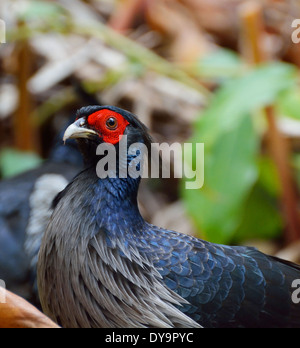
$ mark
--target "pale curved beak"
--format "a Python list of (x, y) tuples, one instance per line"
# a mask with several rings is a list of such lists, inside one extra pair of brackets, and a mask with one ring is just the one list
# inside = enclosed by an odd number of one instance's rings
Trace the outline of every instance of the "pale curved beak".
[(94, 131), (85, 127), (86, 123), (85, 118), (81, 118), (69, 126), (66, 130), (64, 134), (63, 141), (66, 142), (66, 140), (70, 139), (87, 138), (97, 135), (98, 134)]

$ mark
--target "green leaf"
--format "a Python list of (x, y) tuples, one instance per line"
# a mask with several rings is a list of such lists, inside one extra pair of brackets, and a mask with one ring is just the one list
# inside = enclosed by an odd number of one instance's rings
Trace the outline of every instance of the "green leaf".
[(240, 222), (243, 209), (243, 204), (250, 190), (257, 179), (256, 156), (258, 144), (258, 140), (250, 118), (246, 115), (241, 121), (234, 131), (228, 132), (218, 139), (214, 146), (213, 152), (205, 152), (205, 182), (204, 187), (200, 190), (183, 190), (183, 195), (188, 211), (194, 219), (197, 227), (203, 234), (205, 238), (213, 242), (224, 243), (230, 241), (236, 230)]
[(262, 187), (270, 196), (271, 197), (279, 197), (281, 194), (281, 186), (279, 176), (274, 162), (271, 158), (264, 156), (260, 156), (258, 160), (258, 163), (260, 174), (259, 180)]
[(279, 94), (292, 86), (295, 86), (297, 81), (297, 72), (292, 65), (280, 63), (273, 64), (259, 67), (241, 78), (234, 79), (227, 83), (216, 93), (215, 97), (210, 106), (204, 113), (197, 123), (196, 136), (203, 138), (207, 147), (214, 143), (217, 137), (221, 136), (222, 133), (234, 129), (236, 124), (245, 113), (250, 113), (267, 105), (274, 103)]
[(245, 67), (242, 61), (238, 55), (233, 51), (226, 49), (218, 49), (217, 51), (210, 54), (206, 56), (201, 58), (197, 63), (195, 69), (195, 73), (202, 78), (207, 78), (214, 79), (218, 81), (237, 76), (244, 72)]
[(258, 161), (259, 173), (259, 178), (249, 195), (245, 204), (241, 223), (233, 237), (235, 243), (239, 244), (241, 242), (252, 239), (270, 239), (278, 237), (284, 226), (283, 220), (279, 206), (279, 197), (281, 193), (281, 189), (278, 174), (275, 169), (275, 165), (271, 159), (265, 156), (260, 156)]
[(293, 88), (288, 90), (280, 96), (277, 103), (277, 107), (280, 114), (296, 119), (300, 120), (300, 89), (298, 88)]
[(8, 178), (19, 174), (28, 170), (33, 169), (40, 165), (42, 163), (42, 159), (37, 155), (33, 153), (26, 153), (22, 152), (12, 149), (5, 149), (0, 152), (0, 170), (3, 178)]
[(234, 243), (238, 244), (246, 240), (257, 239), (272, 239), (278, 237), (282, 231), (284, 225), (283, 220), (278, 207), (278, 200), (271, 198), (269, 194), (258, 184), (254, 186), (254, 187), (245, 204), (241, 223), (233, 237)]
[[(250, 115), (263, 107), (274, 103), (281, 93), (296, 85), (297, 77), (296, 70), (290, 65), (279, 63), (275, 63), (265, 66), (261, 66), (241, 77), (224, 84), (217, 92), (210, 105), (196, 123), (195, 131), (192, 143), (205, 143), (205, 182), (203, 188), (199, 190), (182, 190), (182, 195), (188, 211), (202, 235), (209, 240), (218, 243), (230, 243), (243, 220), (243, 214), (250, 194), (258, 179), (260, 170), (259, 163), (260, 137), (253, 125)], [(271, 190), (277, 190), (271, 181), (264, 178), (264, 185)], [(266, 166), (265, 170), (266, 174), (270, 168)]]

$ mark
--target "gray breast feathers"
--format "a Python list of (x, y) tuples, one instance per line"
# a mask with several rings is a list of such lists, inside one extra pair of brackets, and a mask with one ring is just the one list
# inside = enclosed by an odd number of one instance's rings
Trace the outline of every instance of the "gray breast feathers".
[[(137, 250), (130, 254), (134, 255), (131, 260), (121, 252), (119, 246), (112, 248), (107, 245), (104, 233), (100, 232), (89, 238), (83, 237), (81, 228), (91, 228), (80, 224), (68, 224), (62, 213), (57, 216), (53, 216), (54, 222), (49, 228), (45, 236), (47, 243), (43, 243), (39, 256), (38, 279), (40, 296), (43, 309), (52, 319), (64, 327), (88, 327), (125, 328), (156, 327), (160, 328), (181, 327), (198, 327), (200, 326), (176, 307), (186, 301), (165, 286), (159, 274), (150, 261), (142, 257)], [(70, 237), (62, 238), (67, 233)], [(56, 226), (54, 232), (51, 226)]]

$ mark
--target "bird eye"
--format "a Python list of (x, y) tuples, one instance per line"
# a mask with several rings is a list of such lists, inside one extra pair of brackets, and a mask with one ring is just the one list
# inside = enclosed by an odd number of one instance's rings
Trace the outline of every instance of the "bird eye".
[(109, 117), (106, 122), (106, 127), (110, 130), (115, 130), (117, 128), (118, 124), (118, 122), (116, 118), (114, 117)]

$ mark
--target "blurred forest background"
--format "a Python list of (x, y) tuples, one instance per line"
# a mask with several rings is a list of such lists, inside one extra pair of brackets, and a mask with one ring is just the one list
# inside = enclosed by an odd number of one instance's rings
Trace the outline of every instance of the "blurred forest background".
[(300, 17), (300, 0), (48, 0), (0, 0), (0, 17), (6, 23), (6, 43), (0, 46), (0, 170), (2, 180), (39, 165), (49, 154), (53, 140), (65, 122), (81, 106), (93, 104), (112, 104), (135, 112), (148, 127), (156, 142), (205, 143), (205, 186), (199, 190), (184, 190), (185, 179), (144, 180), (140, 195), (140, 202), (144, 217), (155, 224), (219, 243), (256, 245), (263, 251), (300, 262), (300, 228), (299, 205), (300, 173), (300, 45), (295, 42), (297, 26), (293, 26), (294, 20)]

